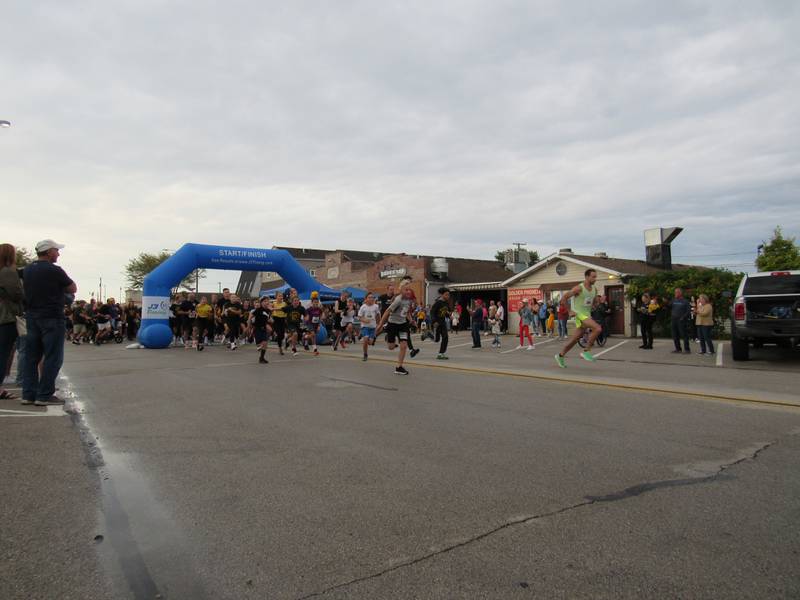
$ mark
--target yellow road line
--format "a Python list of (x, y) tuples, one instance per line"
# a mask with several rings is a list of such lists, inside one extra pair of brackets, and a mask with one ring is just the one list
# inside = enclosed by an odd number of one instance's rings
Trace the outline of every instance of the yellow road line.
[[(518, 372), (439, 364), (430, 364), (415, 361), (413, 366), (475, 374), (480, 374), (538, 380), (555, 383), (607, 388), (635, 392), (656, 393), (671, 396), (676, 396), (739, 403), (764, 405), (795, 409), (800, 409), (800, 404), (777, 400), (767, 400), (744, 396), (733, 396), (701, 392), (674, 390), (658, 387), (593, 380), (580, 380), (534, 373), (522, 373)], [(319, 357), (357, 360), (361, 361), (360, 357), (343, 354), (321, 353)], [(396, 360), (370, 357), (368, 361), (392, 364), (396, 364)]]

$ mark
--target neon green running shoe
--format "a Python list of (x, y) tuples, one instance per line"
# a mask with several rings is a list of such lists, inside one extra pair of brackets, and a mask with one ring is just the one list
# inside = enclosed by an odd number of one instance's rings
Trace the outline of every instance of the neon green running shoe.
[(564, 357), (559, 354), (556, 354), (555, 357), (556, 362), (560, 368), (566, 368), (566, 363)]
[(581, 353), (581, 357), (585, 360), (589, 362), (596, 362), (596, 358), (588, 351), (585, 351)]

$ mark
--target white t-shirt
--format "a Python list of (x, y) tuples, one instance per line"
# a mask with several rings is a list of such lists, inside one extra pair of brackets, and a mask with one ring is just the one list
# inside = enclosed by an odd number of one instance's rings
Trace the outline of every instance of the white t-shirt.
[(497, 306), (496, 318), (500, 321), (502, 322), (504, 317), (504, 308), (500, 305)]
[(359, 319), (363, 318), (367, 320), (361, 324), (365, 327), (370, 327), (374, 328), (377, 327), (377, 320), (380, 315), (380, 308), (377, 304), (369, 305), (363, 304), (359, 310), (358, 315)]
[(341, 314), (341, 323), (345, 325), (348, 324), (353, 323), (356, 315), (356, 309), (345, 309)]

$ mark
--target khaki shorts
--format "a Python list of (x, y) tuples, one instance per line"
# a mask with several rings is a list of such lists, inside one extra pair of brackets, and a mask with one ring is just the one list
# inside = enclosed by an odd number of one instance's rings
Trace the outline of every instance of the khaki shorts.
[(74, 324), (73, 327), (73, 333), (78, 335), (86, 333), (87, 329), (85, 324)]

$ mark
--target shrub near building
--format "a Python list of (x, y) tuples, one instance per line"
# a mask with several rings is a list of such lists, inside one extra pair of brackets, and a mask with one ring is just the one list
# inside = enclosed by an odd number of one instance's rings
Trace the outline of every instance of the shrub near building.
[[(702, 293), (707, 294), (714, 308), (715, 335), (725, 330), (725, 322), (729, 320), (734, 294), (744, 274), (716, 268), (697, 268), (693, 267), (674, 271), (665, 271), (635, 278), (628, 283), (627, 296), (638, 304), (643, 293), (657, 294), (662, 304), (673, 297), (675, 288), (683, 289), (685, 297), (697, 296)], [(656, 331), (660, 336), (670, 335), (670, 311), (662, 308), (657, 315), (655, 326)]]

